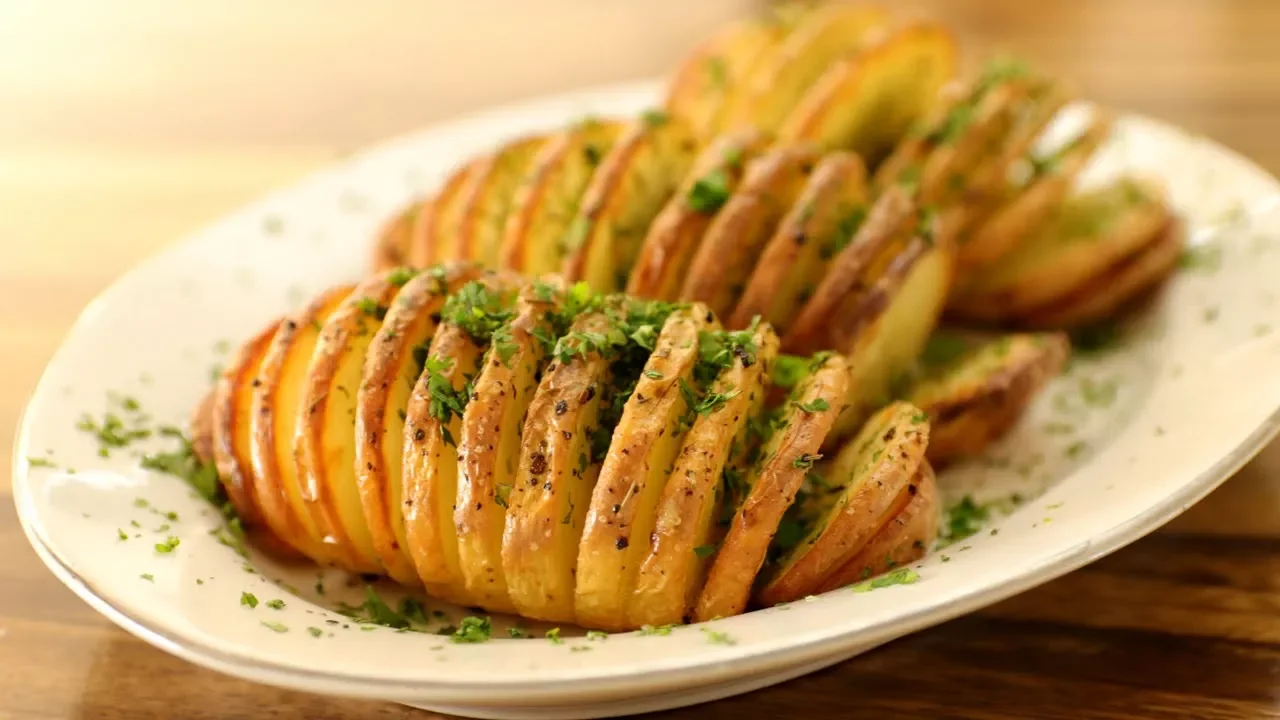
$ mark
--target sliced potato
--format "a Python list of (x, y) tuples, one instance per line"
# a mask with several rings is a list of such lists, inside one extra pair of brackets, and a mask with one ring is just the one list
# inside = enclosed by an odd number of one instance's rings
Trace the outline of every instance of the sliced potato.
[(866, 45), (873, 31), (882, 29), (889, 19), (888, 13), (881, 7), (839, 2), (824, 4), (802, 16), (792, 31), (752, 68), (750, 75), (743, 80), (742, 89), (731, 111), (730, 129), (740, 126), (757, 127), (771, 134), (775, 133), (809, 89), (833, 62), (856, 53)]
[(1024, 326), (1046, 329), (1068, 329), (1086, 326), (1106, 319), (1143, 294), (1159, 285), (1175, 271), (1185, 246), (1185, 228), (1179, 221), (1169, 223), (1149, 245), (1128, 258), (1117, 263), (1086, 284), (1048, 305), (1034, 308), (1017, 321)]
[(375, 239), (371, 264), (372, 271), (376, 273), (407, 265), (411, 236), (418, 214), (431, 200), (427, 199), (412, 202), (389, 220)]
[(213, 418), (216, 387), (207, 391), (193, 410), (189, 420), (189, 432), (192, 451), (202, 464), (212, 464), (216, 462), (213, 448), (214, 438), (214, 422)]
[(256, 492), (260, 484), (254, 481), (251, 451), (252, 440), (251, 417), (253, 389), (264, 359), (281, 321), (274, 321), (244, 344), (227, 364), (217, 381), (208, 407), (209, 447), (220, 481), (244, 526), (262, 525), (263, 519)]
[(699, 355), (699, 334), (719, 327), (705, 307), (696, 304), (669, 315), (631, 395), (624, 407), (591, 497), (578, 550), (575, 595), (575, 611), (578, 624), (614, 631), (628, 628), (627, 605), (655, 523), (658, 499), (662, 494), (686, 431), (681, 422), (692, 410), (682, 389), (689, 387)]
[(499, 252), (509, 213), (513, 206), (517, 190), (538, 151), (545, 143), (544, 136), (536, 135), (519, 138), (506, 143), (477, 162), (472, 172), (461, 203), (455, 259), (479, 262), (486, 267), (497, 267)]
[(856, 154), (835, 151), (820, 160), (797, 200), (778, 226), (761, 255), (729, 320), (730, 327), (746, 327), (755, 316), (760, 316), (784, 333), (800, 309), (809, 299), (825, 275), (830, 261), (848, 245), (866, 217), (868, 203), (865, 182), (865, 167)]
[[(574, 590), (578, 545), (600, 464), (592, 459), (591, 436), (599, 421), (600, 407), (610, 381), (609, 360), (599, 352), (588, 350), (584, 355), (576, 355), (566, 362), (555, 360), (547, 367), (526, 414), (516, 481), (509, 498), (502, 549), (502, 564), (512, 603), (522, 616), (554, 622), (574, 622)], [(569, 332), (607, 333), (611, 321), (604, 313), (592, 312), (577, 318)]]
[(675, 195), (670, 199), (648, 229), (627, 284), (627, 293), (641, 297), (666, 300), (675, 299), (688, 272), (690, 264), (709, 226), (741, 182), (746, 164), (764, 150), (768, 138), (753, 129), (716, 137), (699, 156)]
[(748, 426), (763, 405), (771, 367), (778, 351), (778, 338), (770, 326), (762, 323), (750, 332), (749, 341), (728, 368), (722, 370), (711, 387), (711, 393), (727, 398), (717, 411), (698, 415), (683, 442), (657, 504), (652, 536), (645, 543), (627, 614), (631, 627), (668, 625), (683, 622), (692, 609), (703, 580), (710, 553), (719, 537), (717, 521), (731, 488), (723, 488), (735, 452), (742, 452), (748, 441)]
[(824, 150), (851, 149), (874, 164), (901, 138), (902, 134), (933, 102), (940, 88), (954, 74), (957, 54), (952, 34), (939, 24), (925, 22), (912, 25), (889, 34), (864, 49), (833, 64), (814, 82), (782, 124), (778, 132), (779, 142), (813, 141)]
[(950, 347), (954, 342), (957, 349), (953, 357), (930, 358), (930, 353), (925, 353), (923, 371), (907, 391), (905, 398), (928, 414), (932, 430), (928, 451), (929, 461), (938, 467), (956, 458), (980, 454), (1015, 424), (1046, 383), (1060, 372), (1069, 354), (1069, 340), (1062, 334), (1012, 334), (977, 343), (969, 343), (951, 336), (938, 336), (930, 346)]
[(479, 265), (466, 264), (447, 268), (439, 267), (414, 275), (403, 273), (392, 278), (393, 283), (404, 281), (368, 349), (356, 402), (355, 427), (355, 458), (356, 480), (364, 515), (379, 562), (392, 578), (405, 585), (418, 585), (420, 581), (409, 554), (402, 504), (401, 481), (404, 445), (404, 427), (410, 395), (422, 372), (428, 348), (437, 328), (439, 314), (448, 294), (481, 274)]
[(928, 461), (921, 463), (905, 497), (899, 498), (906, 501), (859, 551), (841, 567), (825, 577), (816, 592), (822, 593), (866, 580), (915, 561), (925, 556), (936, 540), (942, 513), (935, 475)]
[(408, 265), (419, 268), (461, 259), (458, 249), (458, 237), (468, 190), (472, 185), (474, 179), (481, 171), (486, 158), (481, 157), (458, 167), (450, 174), (432, 200), (417, 213), (409, 241), (407, 257)]
[(364, 514), (355, 475), (355, 443), (353, 424), (365, 357), (392, 299), (400, 288), (390, 276), (403, 277), (399, 272), (394, 271), (371, 277), (358, 285), (323, 324), (317, 346), (311, 357), (299, 407), (294, 447), (305, 492), (303, 500), (313, 520), (346, 568), (356, 572), (377, 573), (382, 570)]
[(318, 563), (328, 564), (336, 560), (335, 547), (324, 542), (324, 535), (307, 506), (310, 488), (304, 489), (302, 473), (294, 447), (308, 374), (309, 363), (320, 339), (320, 329), (354, 289), (352, 285), (342, 285), (323, 293), (304, 308), (286, 318), (280, 325), (262, 362), (252, 395), (250, 420), (251, 454), (256, 494), (265, 521), (275, 534)]
[(516, 612), (508, 591), (502, 563), (502, 544), (509, 499), (516, 482), (521, 450), (522, 429), (550, 348), (538, 337), (557, 337), (557, 324), (554, 312), (561, 306), (560, 287), (548, 284), (528, 285), (521, 290), (514, 317), (494, 334), (494, 339), (475, 383), (471, 401), (463, 414), (458, 446), (458, 483), (453, 515), (457, 536), (460, 569), (467, 593), (478, 606), (497, 612)]
[(736, 513), (711, 566), (693, 612), (694, 622), (700, 622), (740, 614), (746, 607), (754, 582), (784, 514), (793, 502), (809, 468), (821, 457), (820, 446), (844, 406), (849, 388), (849, 366), (841, 356), (833, 355), (822, 359), (821, 364), (797, 386), (781, 415), (782, 420), (764, 447), (763, 455), (750, 470), (748, 483), (751, 489)]
[(883, 408), (866, 422), (855, 438), (841, 449), (825, 478), (826, 492), (822, 493), (821, 507), (812, 526), (798, 543), (782, 556), (758, 596), (760, 603), (769, 606), (798, 599), (817, 591), (827, 576), (844, 565), (907, 503), (898, 501), (914, 492), (911, 482), (924, 459), (929, 440), (930, 428), (926, 413), (909, 403), (899, 402)]
[(605, 293), (623, 288), (651, 223), (674, 193), (688, 172), (698, 148), (697, 140), (685, 121), (657, 112), (648, 112), (628, 129), (604, 157), (585, 191), (579, 211), (566, 230), (563, 240), (566, 249), (562, 272), (570, 282), (585, 280), (594, 291)]
[(689, 271), (679, 292), (680, 300), (704, 302), (717, 316), (727, 317), (744, 289), (762, 250), (774, 232), (778, 223), (800, 194), (817, 160), (817, 152), (808, 145), (777, 146), (748, 164), (740, 186), (712, 221), (689, 266)]
[(595, 170), (617, 140), (623, 128), (619, 121), (588, 118), (574, 124), (550, 138), (539, 148), (518, 188), (505, 224), (497, 260), (498, 266), (536, 277), (559, 270), (565, 254), (562, 240), (579, 209), (579, 203)]

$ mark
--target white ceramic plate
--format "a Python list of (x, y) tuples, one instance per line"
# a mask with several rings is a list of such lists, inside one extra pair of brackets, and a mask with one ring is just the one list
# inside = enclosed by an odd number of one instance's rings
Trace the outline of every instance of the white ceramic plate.
[[(482, 718), (595, 717), (678, 706), (739, 693), (815, 670), (879, 644), (991, 603), (1076, 568), (1149, 532), (1205, 495), (1271, 438), (1280, 422), (1280, 309), (1275, 300), (1280, 274), (1280, 184), (1222, 147), (1150, 120), (1127, 116), (1089, 174), (1093, 181), (1124, 169), (1163, 179), (1190, 225), (1199, 263), (1178, 275), (1145, 313), (1125, 327), (1119, 348), (1075, 360), (1016, 431), (985, 459), (948, 471), (941, 480), (951, 500), (972, 493), (980, 504), (1020, 494), (1027, 502), (962, 542), (934, 553), (918, 566), (919, 582), (859, 593), (845, 589), (797, 603), (711, 623), (718, 635), (683, 626), (664, 636), (616, 635), (604, 640), (498, 640), (467, 646), (436, 636), (377, 628), (365, 633), (331, 609), (338, 598), (358, 599), (363, 590), (326, 575), (323, 597), (313, 569), (277, 567), (255, 556), (251, 566), (209, 534), (220, 522), (179, 480), (140, 469), (127, 451), (99, 458), (97, 441), (75, 427), (83, 412), (101, 418), (111, 392), (132, 395), (156, 421), (182, 423), (207, 386), (220, 341), (235, 343), (321, 288), (359, 276), (371, 236), (393, 211), (439, 182), (456, 161), (526, 130), (554, 127), (587, 111), (605, 114), (637, 112), (658, 96), (656, 83), (603, 89), (502, 109), (399, 139), (261, 201), (172, 247), (125, 276), (88, 307), (43, 375), (22, 421), (14, 468), (14, 493), (27, 536), (52, 571), (89, 603), (131, 632), (182, 658), (240, 677), (309, 691), (373, 697)], [(153, 545), (171, 535), (182, 541), (173, 553), (159, 554)], [(256, 609), (240, 605), (245, 590), (262, 600)], [(281, 610), (266, 606), (274, 597), (287, 601)]]

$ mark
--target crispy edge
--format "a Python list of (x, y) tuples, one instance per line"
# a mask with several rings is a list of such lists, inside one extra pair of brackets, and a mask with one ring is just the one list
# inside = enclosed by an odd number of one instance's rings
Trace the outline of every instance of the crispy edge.
[(209, 406), (210, 430), (209, 449), (221, 483), (238, 516), (246, 527), (260, 525), (264, 522), (257, 497), (251, 455), (251, 409), (253, 388), (267, 351), (282, 320), (274, 320), (243, 344), (221, 373), (213, 391)]
[(376, 273), (405, 265), (407, 262), (410, 240), (419, 213), (432, 202), (431, 198), (414, 201), (398, 212), (384, 224), (374, 241), (370, 261), (371, 272)]
[(541, 146), (545, 145), (546, 137), (542, 135), (529, 135), (512, 140), (476, 161), (462, 201), (457, 232), (456, 258), (478, 262), (487, 267), (496, 267), (507, 220), (526, 172)]
[(457, 236), (461, 219), (462, 204), (465, 200), (467, 191), (479, 171), (483, 158), (471, 160), (453, 170), (430, 203), (418, 213), (409, 238), (405, 264), (417, 268), (424, 268), (433, 265), (462, 259), (457, 252)]

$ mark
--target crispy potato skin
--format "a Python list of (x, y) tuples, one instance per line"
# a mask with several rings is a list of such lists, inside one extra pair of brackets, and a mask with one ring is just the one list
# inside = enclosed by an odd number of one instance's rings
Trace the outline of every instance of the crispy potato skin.
[(765, 148), (767, 137), (753, 128), (716, 137), (699, 156), (678, 190), (663, 208), (649, 228), (629, 277), (626, 292), (640, 297), (664, 300), (675, 300), (699, 246), (721, 207), (699, 208), (691, 206), (690, 199), (700, 183), (722, 179), (730, 196), (741, 182), (746, 163), (759, 155)]
[(375, 240), (370, 264), (372, 272), (376, 273), (407, 265), (410, 240), (418, 213), (432, 201), (427, 199), (413, 202), (389, 220)]
[(824, 277), (831, 259), (852, 238), (848, 233), (856, 229), (853, 224), (866, 207), (865, 167), (857, 155), (846, 152), (837, 152), (825, 156), (820, 160), (797, 200), (781, 221), (758, 261), (728, 323), (730, 327), (746, 327), (756, 315), (762, 317), (784, 333), (801, 307)]
[(579, 624), (609, 630), (628, 629), (627, 605), (654, 526), (658, 504), (685, 433), (681, 428), (681, 418), (690, 410), (679, 383), (690, 383), (698, 356), (699, 332), (719, 326), (705, 307), (697, 305), (675, 312), (667, 319), (633, 392), (625, 405), (591, 497), (578, 552), (575, 592), (575, 613)]
[[(841, 567), (825, 577), (817, 592), (823, 593), (856, 583), (906, 565), (925, 556), (936, 540), (941, 519), (941, 507), (934, 471), (926, 460), (921, 464), (908, 489), (898, 500), (901, 509), (893, 512), (890, 518), (862, 548)], [(909, 492), (912, 486), (916, 492)]]
[(474, 169), (460, 209), (461, 218), (458, 229), (456, 258), (478, 262), (487, 267), (497, 267), (502, 238), (517, 191), (538, 151), (545, 143), (544, 136), (529, 136), (512, 141), (479, 161)]
[(742, 292), (762, 250), (772, 235), (778, 223), (799, 195), (817, 160), (816, 149), (806, 145), (776, 147), (749, 163), (740, 186), (711, 223), (694, 256), (678, 297), (682, 300), (703, 302), (718, 316), (727, 317)]
[(418, 213), (412, 230), (406, 259), (408, 265), (418, 268), (424, 268), (430, 265), (462, 259), (458, 251), (458, 238), (464, 206), (470, 189), (481, 171), (485, 158), (478, 158), (454, 169), (432, 201)]
[[(529, 408), (524, 428), (516, 483), (510, 495), (502, 546), (502, 562), (512, 603), (522, 616), (553, 622), (575, 622), (574, 587), (578, 544), (600, 465), (590, 460), (589, 430), (596, 425), (605, 388), (610, 381), (608, 360), (593, 351), (585, 357), (576, 354), (567, 364), (553, 360), (545, 372)], [(603, 332), (610, 320), (602, 313), (592, 313), (579, 318), (570, 329), (588, 332)]]
[(809, 535), (779, 562), (776, 571), (759, 593), (759, 602), (766, 606), (792, 601), (816, 592), (828, 575), (848, 561), (902, 508), (897, 498), (917, 491), (910, 484), (922, 462), (929, 442), (929, 423), (919, 409), (908, 403), (899, 402), (886, 407), (868, 420), (856, 438), (841, 449), (828, 480), (844, 488), (837, 501), (818, 519)]
[(275, 534), (321, 565), (335, 561), (334, 548), (324, 542), (321, 530), (308, 510), (299, 461), (294, 452), (294, 443), (310, 360), (318, 344), (322, 325), (355, 288), (351, 285), (340, 285), (321, 295), (305, 308), (283, 320), (273, 338), (260, 367), (251, 402), (250, 431), (252, 439), (251, 454), (256, 497), (267, 525)]
[(502, 564), (502, 542), (510, 493), (515, 485), (521, 446), (521, 428), (538, 384), (538, 372), (545, 364), (547, 350), (533, 333), (555, 334), (547, 315), (558, 307), (559, 296), (542, 297), (530, 286), (522, 290), (515, 316), (509, 323), (510, 353), (506, 358), (491, 351), (475, 383), (473, 398), (464, 412), (458, 448), (458, 488), (453, 518), (458, 539), (459, 564), (466, 589), (478, 606), (497, 612), (516, 612), (511, 601)]
[[(849, 385), (849, 366), (841, 356), (832, 356), (807, 377), (797, 389), (794, 402), (785, 410), (786, 426), (778, 429), (766, 445), (763, 458), (751, 471), (750, 492), (737, 512), (709, 571), (693, 612), (694, 622), (701, 622), (739, 614), (745, 609), (755, 580), (784, 513), (794, 500), (806, 473), (802, 459), (813, 459), (844, 405)], [(813, 407), (817, 400), (825, 401), (825, 408), (811, 412), (800, 407)]]
[(697, 418), (687, 434), (657, 505), (657, 514), (651, 539), (644, 547), (646, 553), (640, 565), (633, 594), (628, 605), (628, 619), (631, 627), (680, 623), (689, 615), (701, 587), (708, 560), (694, 550), (712, 544), (717, 538), (716, 522), (721, 505), (726, 501), (721, 485), (723, 472), (735, 447), (744, 447), (747, 425), (763, 405), (770, 371), (778, 351), (778, 339), (771, 327), (762, 324), (752, 337), (756, 350), (754, 363), (740, 358), (716, 379), (713, 392), (739, 391), (716, 412)]
[(250, 423), (253, 388), (267, 351), (281, 321), (275, 320), (241, 347), (222, 372), (216, 384), (209, 406), (210, 450), (220, 480), (243, 525), (253, 526), (262, 524), (262, 515), (256, 495), (251, 453), (252, 437)]

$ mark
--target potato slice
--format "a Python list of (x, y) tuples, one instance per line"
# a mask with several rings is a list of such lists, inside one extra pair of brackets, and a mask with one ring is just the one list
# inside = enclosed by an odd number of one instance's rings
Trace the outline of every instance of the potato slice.
[(770, 371), (778, 350), (778, 338), (769, 324), (758, 324), (753, 330), (729, 334), (747, 341), (733, 343), (743, 351), (731, 350), (732, 364), (720, 372), (710, 389), (711, 395), (726, 398), (723, 405), (713, 412), (698, 415), (685, 438), (657, 503), (651, 539), (644, 543), (634, 590), (628, 604), (627, 618), (631, 627), (682, 623), (694, 606), (719, 530), (716, 524), (723, 506), (736, 500), (726, 497), (733, 490), (722, 486), (730, 476), (736, 454), (745, 454), (749, 423), (756, 418), (764, 402)]
[(437, 328), (439, 314), (448, 295), (482, 273), (478, 265), (464, 264), (446, 268), (438, 266), (416, 275), (404, 271), (390, 278), (391, 283), (402, 283), (369, 347), (364, 363), (362, 380), (357, 394), (354, 435), (356, 480), (365, 520), (370, 532), (372, 545), (382, 566), (393, 579), (405, 585), (418, 585), (420, 581), (411, 559), (402, 509), (401, 484), (404, 443), (404, 427), (410, 395), (422, 371), (428, 348)]
[(400, 285), (391, 281), (405, 276), (394, 271), (374, 276), (357, 285), (348, 298), (341, 303), (323, 324), (318, 342), (309, 363), (299, 406), (294, 448), (304, 489), (304, 505), (345, 569), (365, 573), (378, 573), (382, 570), (364, 514), (355, 475), (355, 441), (353, 427), (365, 356)]
[(550, 284), (531, 284), (522, 288), (513, 319), (494, 333), (491, 349), (476, 380), (471, 400), (463, 414), (459, 438), (457, 495), (453, 515), (458, 541), (459, 564), (466, 591), (478, 606), (497, 612), (515, 612), (502, 565), (502, 544), (508, 504), (515, 483), (521, 448), (522, 428), (550, 350), (540, 338), (555, 338), (563, 328), (556, 313), (562, 307), (561, 288)]
[(982, 342), (968, 342), (948, 334), (941, 334), (932, 339), (922, 359), (922, 372), (906, 392), (906, 399), (928, 414), (932, 429), (927, 458), (938, 467), (956, 458), (980, 454), (1014, 425), (1047, 382), (1062, 371), (1071, 345), (1064, 334), (1015, 334), (1002, 336)]
[(652, 110), (635, 122), (604, 157), (585, 191), (579, 211), (566, 230), (562, 241), (566, 249), (562, 272), (570, 282), (585, 280), (594, 291), (605, 293), (623, 289), (651, 223), (688, 173), (698, 148), (695, 136), (685, 121)]
[(746, 164), (766, 148), (767, 137), (752, 129), (716, 137), (699, 156), (675, 195), (670, 199), (649, 228), (628, 281), (627, 292), (640, 297), (667, 300), (675, 299), (688, 272), (690, 264), (709, 226), (741, 182)]
[(458, 237), (468, 190), (482, 170), (485, 161), (483, 157), (469, 161), (454, 170), (448, 177), (431, 202), (418, 213), (410, 235), (407, 261), (410, 266), (420, 268), (461, 259), (458, 249)]
[(890, 18), (886, 10), (876, 6), (840, 2), (824, 4), (805, 14), (790, 33), (763, 59), (756, 65), (744, 80), (742, 90), (730, 112), (731, 118), (727, 127), (757, 127), (771, 134), (775, 133), (810, 88), (833, 62), (856, 53), (866, 45), (877, 29), (881, 32)]
[(821, 593), (864, 581), (915, 561), (925, 556), (936, 541), (942, 514), (935, 474), (928, 461), (921, 463), (911, 483), (916, 488), (914, 493), (909, 492), (898, 501), (906, 500), (900, 511), (893, 512), (889, 519), (876, 533), (866, 545), (841, 567), (825, 577), (816, 592)]
[(500, 247), (509, 214), (513, 207), (517, 191), (539, 149), (545, 145), (545, 137), (537, 135), (524, 137), (507, 142), (491, 153), (478, 160), (471, 174), (461, 202), (455, 259), (479, 262), (486, 267), (497, 267)]
[(956, 288), (949, 309), (956, 317), (975, 321), (998, 322), (1017, 317), (1033, 308), (1046, 305), (1081, 287), (1119, 261), (1145, 246), (1168, 222), (1170, 215), (1159, 188), (1142, 184), (1130, 178), (1123, 179), (1070, 197), (1046, 224), (998, 262), (967, 278)]
[(410, 557), (429, 594), (460, 604), (471, 604), (475, 599), (467, 592), (460, 565), (453, 509), (457, 498), (458, 459), (456, 442), (461, 432), (462, 421), (491, 333), (509, 317), (514, 299), (512, 288), (495, 275), (466, 284), (446, 301), (441, 320), (407, 406), (401, 478), (405, 528)]
[(814, 142), (824, 150), (851, 149), (874, 164), (900, 139), (903, 133), (933, 102), (941, 87), (954, 73), (957, 55), (954, 39), (949, 31), (939, 24), (925, 22), (908, 26), (887, 35), (859, 52), (833, 63), (810, 87), (781, 125), (778, 134), (779, 142)]
[(337, 559), (334, 547), (325, 543), (321, 530), (307, 506), (310, 489), (304, 490), (300, 462), (294, 451), (295, 437), (299, 428), (299, 410), (303, 408), (303, 394), (308, 381), (309, 364), (320, 338), (320, 329), (355, 288), (351, 285), (340, 285), (322, 294), (301, 310), (289, 316), (281, 323), (266, 352), (253, 388), (250, 416), (251, 455), (256, 496), (268, 527), (278, 536), (318, 563), (327, 565)]
[(686, 120), (697, 137), (706, 141), (725, 129), (729, 111), (745, 88), (746, 82), (786, 35), (788, 26), (771, 18), (759, 17), (744, 20), (729, 26), (694, 49), (673, 74), (668, 87), (665, 107), (669, 112)]
[(1175, 271), (1185, 246), (1185, 229), (1179, 221), (1172, 221), (1148, 246), (1116, 264), (1086, 284), (1048, 305), (1033, 309), (1017, 320), (1022, 326), (1045, 329), (1070, 329), (1086, 326), (1106, 319), (1143, 294), (1159, 285)]
[(251, 419), (253, 389), (264, 359), (281, 321), (277, 319), (244, 344), (227, 364), (217, 380), (208, 408), (210, 439), (209, 448), (221, 483), (244, 526), (262, 525), (263, 519), (256, 493), (258, 485), (253, 478)]
[(538, 150), (521, 181), (506, 220), (497, 260), (500, 267), (521, 272), (530, 277), (538, 277), (559, 270), (565, 254), (562, 243), (565, 233), (579, 210), (579, 203), (596, 168), (618, 139), (624, 125), (617, 121), (587, 118), (551, 137)]
[(640, 376), (623, 410), (591, 497), (578, 550), (575, 595), (575, 611), (578, 624), (609, 630), (629, 629), (626, 606), (655, 524), (656, 508), (687, 428), (682, 423), (694, 409), (685, 391), (692, 387), (694, 367), (699, 358), (699, 334), (719, 327), (705, 307), (697, 304), (669, 315)]
[(806, 145), (777, 146), (748, 164), (740, 186), (712, 221), (692, 260), (679, 294), (680, 300), (704, 302), (717, 316), (727, 317), (744, 289), (762, 251), (781, 219), (801, 192), (817, 160), (816, 150)]
[(924, 459), (930, 431), (926, 413), (909, 403), (897, 402), (879, 411), (866, 422), (856, 437), (842, 448), (825, 476), (824, 487), (815, 521), (798, 543), (781, 557), (758, 595), (759, 602), (766, 606), (792, 601), (816, 592), (826, 577), (853, 557), (905, 504), (898, 498), (908, 497), (917, 490), (911, 482)]
[(431, 199), (413, 201), (389, 220), (384, 226), (375, 240), (370, 264), (372, 272), (376, 273), (388, 270), (408, 264), (408, 251), (414, 225), (417, 221), (417, 215)]
[(865, 183), (865, 169), (858, 155), (846, 152), (835, 152), (822, 158), (793, 206), (783, 219), (765, 248), (729, 321), (730, 327), (746, 327), (755, 316), (760, 316), (784, 333), (820, 283), (832, 259), (848, 245), (866, 217), (868, 200)]
[(745, 501), (735, 514), (729, 529), (711, 566), (693, 612), (694, 622), (701, 622), (740, 614), (746, 607), (754, 582), (784, 514), (793, 502), (809, 468), (821, 457), (818, 449), (843, 408), (849, 389), (849, 364), (837, 354), (821, 358), (821, 364), (796, 387), (781, 414), (781, 420), (766, 444), (761, 457), (750, 470), (748, 483), (751, 488)]

